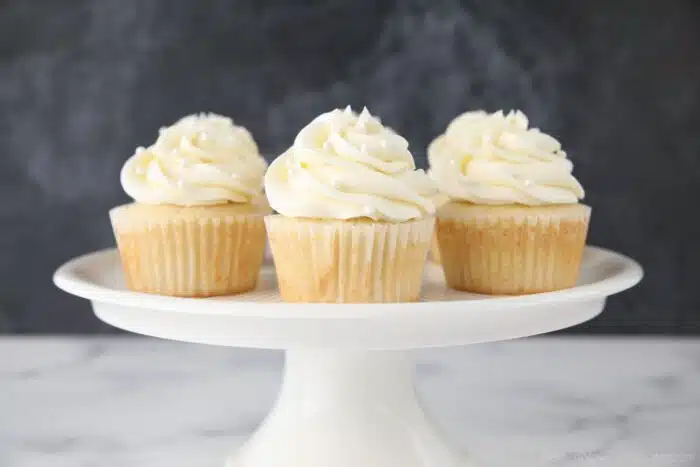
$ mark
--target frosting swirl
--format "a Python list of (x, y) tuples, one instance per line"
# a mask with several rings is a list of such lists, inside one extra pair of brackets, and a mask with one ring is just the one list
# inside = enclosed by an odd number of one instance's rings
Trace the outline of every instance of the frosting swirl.
[(584, 190), (572, 174), (573, 165), (557, 140), (535, 128), (528, 128), (528, 119), (521, 111), (512, 111), (505, 115), (502, 111), (491, 114), (481, 111), (465, 112), (453, 120), (444, 134), (437, 137), (428, 148), (431, 176), (451, 199), (479, 204), (519, 204), (526, 205), (569, 204), (576, 203), (584, 197)]
[(358, 115), (348, 107), (344, 110), (337, 109), (319, 116), (300, 131), (291, 147), (272, 163), (265, 177), (265, 190), (272, 208), (281, 214), (290, 217), (336, 219), (367, 218), (397, 222), (421, 217), (434, 213), (435, 208), (430, 198), (438, 192), (433, 183), (423, 170), (417, 170), (406, 140), (385, 126), (365, 109)]
[(249, 132), (241, 126), (236, 126), (230, 118), (212, 114), (195, 114), (183, 118), (171, 126), (160, 130), (158, 140), (148, 148), (138, 148), (135, 153), (124, 165), (121, 172), (121, 183), (126, 193), (138, 202), (148, 204), (171, 204), (185, 206), (252, 202), (262, 194), (262, 181), (267, 165), (259, 153), (257, 146)]

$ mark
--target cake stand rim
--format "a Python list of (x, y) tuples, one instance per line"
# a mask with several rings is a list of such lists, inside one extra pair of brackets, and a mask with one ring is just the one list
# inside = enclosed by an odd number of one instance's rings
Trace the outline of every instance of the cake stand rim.
[(53, 281), (57, 287), (70, 294), (93, 301), (110, 304), (170, 312), (196, 314), (223, 314), (231, 316), (285, 319), (384, 319), (398, 313), (405, 317), (407, 313), (430, 313), (437, 306), (462, 307), (470, 313), (484, 312), (490, 309), (519, 308), (542, 305), (553, 305), (599, 299), (624, 291), (636, 285), (643, 278), (643, 269), (636, 261), (624, 255), (605, 248), (586, 246), (587, 253), (597, 255), (617, 267), (616, 272), (593, 282), (558, 291), (518, 296), (480, 296), (475, 301), (474, 294), (465, 294), (465, 300), (445, 300), (387, 303), (295, 303), (251, 301), (229, 301), (212, 299), (172, 297), (114, 289), (86, 279), (78, 272), (84, 268), (119, 257), (116, 248), (102, 249), (73, 258), (58, 268), (54, 274)]

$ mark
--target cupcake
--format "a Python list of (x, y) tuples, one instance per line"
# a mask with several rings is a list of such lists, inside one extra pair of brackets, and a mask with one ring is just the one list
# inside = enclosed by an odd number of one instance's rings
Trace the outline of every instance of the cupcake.
[(249, 132), (228, 118), (212, 114), (200, 114), (185, 117), (169, 127), (161, 129), (157, 141), (149, 148), (138, 148), (121, 170), (121, 183), (125, 191), (136, 202), (111, 209), (110, 216), (122, 262), (127, 286), (134, 291), (164, 295), (198, 297), (233, 294), (247, 291), (256, 287), (265, 248), (265, 232), (263, 216), (272, 212), (262, 194), (262, 180), (267, 166)]
[(431, 198), (437, 190), (423, 170), (417, 170), (406, 140), (385, 126), (365, 109), (358, 115), (349, 108), (323, 113), (301, 130), (291, 147), (271, 164), (265, 176), (265, 188), (271, 207), (279, 213), (265, 219), (282, 298), (289, 302), (344, 302), (357, 303), (414, 301), (419, 299), (424, 265), (434, 227), (434, 206)]
[(439, 243), (437, 237), (437, 230), (434, 231), (432, 238), (428, 257), (435, 263), (441, 264), (441, 260), (439, 247)]
[[(441, 264), (441, 261), (438, 240), (437, 239), (437, 231), (435, 230), (432, 235), (431, 242), (428, 254), (428, 259), (435, 263)], [(431, 198), (437, 211), (441, 206), (449, 202), (449, 197), (443, 193), (439, 192)], [(428, 171), (428, 176), (432, 178), (429, 169)]]
[(519, 111), (488, 113), (476, 110), (457, 117), (448, 127), (445, 133), (434, 140), (428, 148), (431, 176), (450, 201), (438, 208), (436, 231), (439, 253), (448, 285), (455, 289), (486, 294), (528, 294), (568, 288), (576, 284), (585, 243), (591, 209), (580, 203), (585, 191), (572, 174), (572, 164), (556, 139), (534, 128), (529, 128), (526, 116)]

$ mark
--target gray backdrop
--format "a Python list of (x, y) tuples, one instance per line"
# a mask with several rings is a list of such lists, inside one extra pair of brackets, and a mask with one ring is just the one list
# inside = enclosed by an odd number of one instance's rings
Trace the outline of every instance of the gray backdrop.
[(367, 106), (408, 138), (420, 165), (425, 165), (425, 146), (455, 115), (469, 108), (521, 108), (534, 124), (562, 139), (595, 210), (589, 242), (631, 254), (645, 265), (647, 277), (637, 289), (610, 300), (607, 313), (577, 331), (691, 333), (700, 332), (698, 278), (700, 226), (694, 206), (700, 199), (700, 6), (690, 1), (631, 0), (547, 1), (491, 0), (482, 2), (349, 0), (303, 1), (91, 1), (13, 0), (0, 2), (0, 293), (0, 332), (85, 332), (108, 331), (89, 311), (87, 303), (58, 292), (49, 281), (55, 267), (72, 256), (113, 244), (106, 210), (127, 200), (118, 183), (119, 167), (137, 146), (151, 143), (159, 127), (193, 111), (212, 111), (229, 115), (252, 131), (265, 154), (275, 155), (285, 148), (305, 121), (337, 105)]

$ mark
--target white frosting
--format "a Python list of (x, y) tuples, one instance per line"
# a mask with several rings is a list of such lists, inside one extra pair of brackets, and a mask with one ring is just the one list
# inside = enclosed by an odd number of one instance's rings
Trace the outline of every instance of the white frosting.
[(135, 153), (125, 164), (121, 172), (121, 183), (126, 193), (138, 202), (148, 204), (171, 204), (185, 206), (251, 202), (262, 194), (262, 181), (267, 165), (259, 153), (257, 146), (249, 132), (245, 128), (235, 125), (231, 119), (213, 114), (199, 114), (185, 117), (169, 127), (161, 129), (157, 141), (149, 148), (138, 148)]
[(430, 198), (436, 194), (436, 187), (423, 170), (417, 170), (406, 140), (382, 124), (365, 109), (358, 115), (348, 107), (344, 110), (337, 109), (319, 116), (300, 131), (291, 147), (272, 163), (265, 177), (265, 190), (272, 208), (284, 216), (331, 219), (371, 218), (375, 220), (405, 221), (434, 213), (435, 208)]
[(512, 111), (505, 115), (501, 111), (491, 114), (480, 111), (466, 112), (453, 120), (444, 134), (436, 138), (428, 148), (431, 175), (441, 190), (454, 200), (471, 202), (477, 204), (512, 204), (535, 205), (576, 203), (584, 197), (584, 190), (572, 174), (573, 165), (557, 140), (535, 128), (528, 128), (528, 118), (520, 111)]

